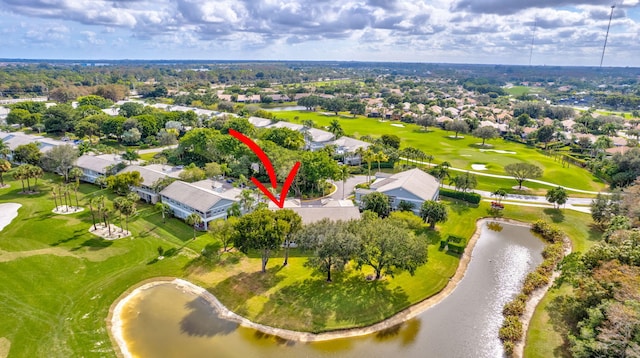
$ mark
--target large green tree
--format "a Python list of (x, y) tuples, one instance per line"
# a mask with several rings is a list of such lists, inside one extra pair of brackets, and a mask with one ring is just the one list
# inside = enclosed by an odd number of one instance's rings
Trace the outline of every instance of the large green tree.
[(69, 172), (73, 167), (79, 156), (79, 151), (71, 145), (66, 144), (66, 145), (55, 146), (45, 153), (42, 157), (42, 164), (45, 169), (51, 172), (56, 172), (60, 174), (64, 177), (66, 183), (69, 181)]
[(545, 197), (550, 203), (553, 203), (555, 208), (558, 208), (566, 203), (568, 199), (568, 195), (566, 191), (567, 190), (562, 187), (558, 186), (559, 187), (553, 188), (548, 190)]
[(381, 219), (367, 214), (361, 222), (351, 224), (352, 232), (359, 238), (359, 246), (355, 255), (357, 267), (369, 266), (375, 271), (375, 280), (379, 279), (385, 274), (392, 275), (397, 272), (405, 270), (413, 275), (416, 269), (427, 262), (427, 241), (421, 237), (417, 237), (400, 221), (392, 219)]
[(14, 149), (13, 161), (17, 163), (24, 163), (34, 165), (39, 165), (42, 154), (37, 144), (35, 143), (27, 143), (29, 144), (19, 145)]
[(522, 189), (522, 183), (529, 179), (537, 178), (542, 176), (543, 170), (539, 167), (529, 163), (520, 162), (508, 164), (504, 168), (506, 173), (514, 177), (514, 178), (518, 183), (520, 187), (517, 189)]
[(300, 216), (292, 210), (288, 209), (283, 209), (275, 211), (275, 219), (278, 223), (276, 224), (280, 234), (283, 238), (283, 244), (285, 252), (283, 266), (288, 266), (289, 251), (293, 238), (297, 232), (301, 230), (302, 226), (302, 221)]
[(266, 208), (256, 210), (241, 217), (235, 226), (235, 234), (233, 240), (234, 246), (242, 252), (247, 254), (249, 250), (258, 250), (261, 254), (261, 271), (265, 274), (267, 264), (270, 257), (271, 251), (278, 249), (283, 243), (284, 238), (278, 225), (274, 212)]
[(391, 210), (388, 196), (382, 193), (378, 192), (372, 192), (361, 197), (362, 204), (362, 208), (373, 212), (377, 214), (378, 216), (383, 218), (388, 216)]
[(448, 218), (447, 210), (445, 205), (439, 202), (431, 200), (426, 200), (422, 205), (420, 209), (420, 216), (424, 222), (430, 224), (430, 228), (435, 228), (436, 223), (446, 222)]
[(347, 224), (341, 221), (335, 222), (325, 218), (320, 221), (304, 226), (302, 230), (296, 234), (296, 241), (302, 249), (311, 251), (312, 255), (308, 257), (307, 265), (317, 269), (327, 275), (327, 281), (332, 282), (331, 276), (332, 270), (342, 270), (351, 259), (357, 251), (359, 244), (356, 235), (349, 231)]

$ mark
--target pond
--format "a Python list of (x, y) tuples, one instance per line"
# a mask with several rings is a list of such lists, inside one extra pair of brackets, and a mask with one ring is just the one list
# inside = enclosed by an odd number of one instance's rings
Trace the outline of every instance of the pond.
[(201, 357), (205, 356), (226, 357), (391, 357), (503, 357), (503, 351), (497, 334), (502, 321), (502, 306), (516, 295), (526, 274), (542, 262), (543, 243), (531, 234), (527, 227), (502, 223), (481, 225), (481, 235), (472, 252), (472, 257), (464, 277), (452, 293), (439, 303), (412, 319), (390, 329), (365, 336), (308, 343), (294, 342), (274, 337), (220, 318), (207, 300), (169, 283), (163, 283), (144, 290), (127, 301), (121, 310), (122, 334), (128, 349), (136, 357)]
[(303, 111), (307, 109), (306, 107), (302, 106), (283, 106), (279, 107), (274, 107), (264, 108), (264, 110), (269, 111), (276, 111), (274, 112), (283, 111)]

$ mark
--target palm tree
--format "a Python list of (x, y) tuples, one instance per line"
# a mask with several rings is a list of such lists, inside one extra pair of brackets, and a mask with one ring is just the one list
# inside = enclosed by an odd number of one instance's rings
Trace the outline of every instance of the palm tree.
[(126, 200), (123, 207), (120, 209), (121, 211), (125, 216), (126, 231), (130, 231), (128, 229), (128, 220), (130, 216), (135, 215), (136, 211), (136, 202), (134, 201)]
[(378, 166), (378, 171), (379, 173), (381, 169), (380, 165), (380, 162), (389, 160), (389, 157), (383, 152), (378, 152), (374, 154), (375, 161), (377, 162)]
[(38, 190), (37, 189), (37, 180), (43, 176), (44, 174), (43, 169), (38, 166), (33, 165), (29, 167), (29, 177), (33, 178), (35, 179), (34, 184), (34, 191)]
[(338, 120), (337, 119), (333, 119), (330, 123), (329, 128), (328, 127), (329, 132), (333, 133), (336, 138), (337, 138), (341, 137), (344, 133), (344, 132)]
[(109, 216), (111, 213), (113, 211), (105, 207), (102, 207), (102, 211), (101, 209), (103, 219), (106, 227), (108, 228), (108, 233), (110, 237), (111, 235), (111, 229), (109, 221)]
[(14, 180), (21, 180), (22, 192), (25, 192), (24, 181), (25, 177), (24, 174), (24, 170), (21, 170), (21, 166), (20, 166), (13, 172), (13, 176)]
[(163, 223), (166, 223), (166, 214), (169, 214), (171, 209), (169, 205), (165, 203), (159, 202), (158, 201), (155, 205), (155, 208), (160, 211), (162, 215)]
[(362, 157), (363, 160), (367, 162), (368, 168), (367, 182), (370, 181), (370, 177), (371, 163), (374, 159), (375, 161), (375, 153), (369, 149), (367, 149), (364, 151), (364, 155)]
[[(92, 198), (88, 198), (87, 202), (90, 208), (94, 230), (97, 230), (96, 223), (94, 212), (94, 205), (99, 205), (98, 202), (99, 198), (97, 197), (90, 197)], [(53, 194), (55, 199), (55, 191)]]
[(5, 159), (7, 159), (9, 154), (11, 153), (11, 151), (7, 144), (5, 142), (1, 141), (0, 142), (0, 156), (1, 156)]
[(202, 223), (203, 222), (201, 217), (197, 214), (193, 213), (188, 216), (187, 216), (185, 220), (189, 225), (193, 226), (193, 240), (197, 239), (196, 238), (196, 226)]
[(0, 188), (5, 186), (4, 185), (3, 174), (7, 172), (11, 169), (11, 164), (8, 160), (4, 159), (0, 159)]
[(353, 176), (348, 165), (341, 165), (339, 168), (338, 176), (342, 181), (343, 185), (342, 190), (342, 199), (345, 199), (345, 188), (347, 179)]
[(57, 195), (55, 191), (55, 188), (52, 192), (52, 196), (54, 200), (55, 206), (56, 210), (58, 206), (57, 201)]
[(124, 229), (122, 223), (122, 216), (124, 209), (125, 206), (128, 201), (126, 198), (122, 197), (118, 197), (113, 200), (114, 211), (118, 211), (119, 224), (121, 231), (121, 233)]

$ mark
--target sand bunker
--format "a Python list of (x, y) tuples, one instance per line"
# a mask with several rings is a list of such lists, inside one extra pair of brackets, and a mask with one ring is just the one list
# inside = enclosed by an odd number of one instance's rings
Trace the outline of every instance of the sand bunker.
[(18, 216), (18, 209), (23, 205), (15, 203), (2, 203), (0, 206), (0, 232), (6, 226), (14, 219)]
[(487, 168), (485, 164), (472, 164), (471, 167), (474, 170), (478, 171), (482, 171), (487, 170)]
[(495, 152), (501, 154), (517, 154), (516, 152), (510, 151), (501, 150), (491, 149), (480, 149), (481, 152)]
[(393, 123), (392, 125), (391, 123), (391, 126), (400, 127), (404, 127), (404, 125), (402, 124)]
[(9, 356), (8, 355), (10, 350), (11, 343), (8, 339), (4, 337), (0, 337), (0, 358), (4, 358)]

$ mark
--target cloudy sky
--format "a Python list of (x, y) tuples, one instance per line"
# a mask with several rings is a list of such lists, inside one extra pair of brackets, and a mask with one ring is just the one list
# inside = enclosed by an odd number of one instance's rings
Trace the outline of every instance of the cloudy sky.
[(484, 63), (534, 65), (599, 65), (611, 7), (615, 5), (604, 66), (640, 66), (640, 0), (433, 0), (108, 0), (0, 0), (0, 58), (113, 59), (309, 60), (386, 61), (421, 62)]

